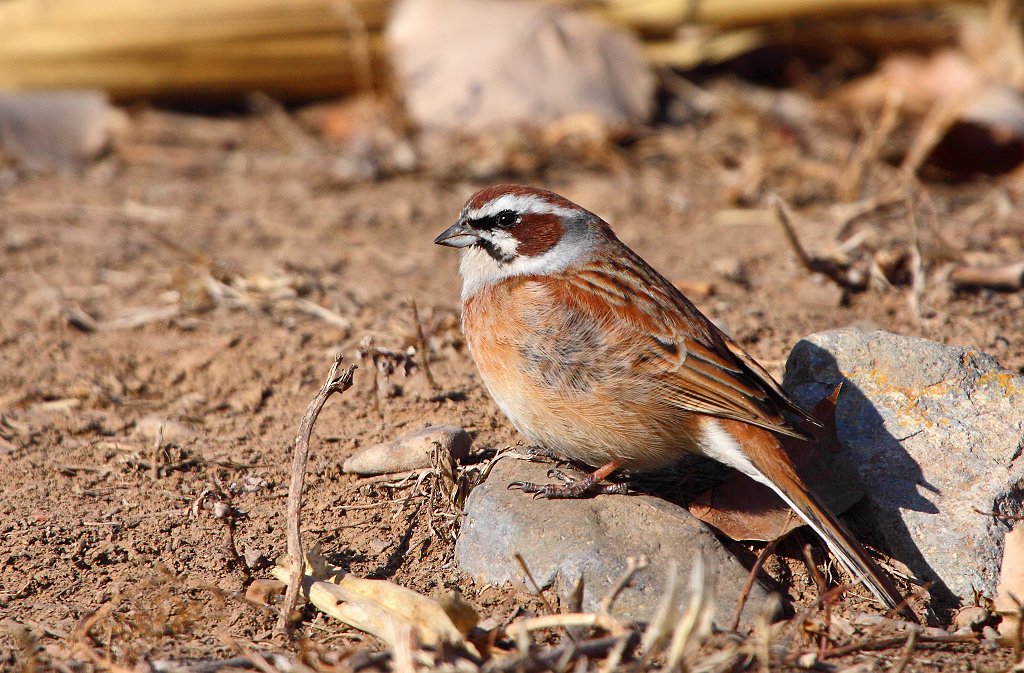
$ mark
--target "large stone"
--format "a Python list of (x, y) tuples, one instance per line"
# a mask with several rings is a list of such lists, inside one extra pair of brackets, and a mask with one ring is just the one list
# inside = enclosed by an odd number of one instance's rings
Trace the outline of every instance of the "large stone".
[(473, 132), (508, 125), (542, 126), (569, 115), (587, 113), (614, 127), (645, 122), (653, 111), (655, 80), (638, 41), (630, 33), (567, 8), (541, 3), (512, 2), (505, 0), (403, 0), (392, 11), (387, 33), (390, 58), (406, 109), (417, 124), (425, 128)]
[(868, 496), (853, 512), (874, 530), (889, 552), (905, 563), (921, 579), (935, 582), (931, 594), (944, 604), (971, 600), (974, 589), (993, 595), (998, 576), (1006, 523), (984, 513), (1023, 514), (1024, 460), (1024, 378), (1000, 367), (992, 357), (973, 349), (945, 346), (934, 342), (877, 331), (838, 330), (809, 336), (795, 346), (787, 362), (784, 386), (799, 401), (808, 406), (830, 392), (839, 381), (845, 383), (836, 408), (837, 434), (867, 488)]
[[(522, 589), (531, 589), (515, 556), (521, 554), (534, 579), (543, 587), (554, 587), (565, 601), (578, 578), (584, 578), (583, 610), (596, 610), (600, 601), (626, 569), (628, 556), (646, 555), (650, 565), (637, 573), (631, 586), (622, 592), (614, 605), (613, 613), (628, 620), (649, 621), (665, 590), (670, 560), (677, 561), (681, 582), (686, 580), (695, 557), (704, 553), (707, 568), (714, 581), (716, 606), (715, 621), (720, 627), (730, 627), (739, 595), (749, 573), (722, 545), (712, 532), (683, 508), (654, 497), (638, 495), (612, 495), (570, 500), (538, 500), (506, 486), (516, 480), (548, 483), (548, 465), (503, 458), (493, 469), (486, 482), (472, 491), (467, 503), (467, 512), (455, 550), (460, 567), (480, 581), (495, 584), (510, 583)], [(763, 608), (767, 594), (760, 584), (755, 585), (745, 608), (743, 621), (745, 625)]]

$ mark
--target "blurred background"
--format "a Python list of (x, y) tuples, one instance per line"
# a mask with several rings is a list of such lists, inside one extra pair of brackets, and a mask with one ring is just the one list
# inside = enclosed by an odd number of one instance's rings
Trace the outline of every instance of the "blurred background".
[[(945, 496), (1009, 471), (1021, 453), (1009, 431), (1024, 365), (1024, 59), (1020, 1), (834, 0), (0, 0), (0, 537), (0, 610), (23, 627), (0, 627), (0, 669), (25, 660), (23, 670), (182, 670), (145, 663), (239, 657), (239, 644), (264, 651), (324, 647), (349, 671), (345, 653), (370, 641), (335, 624), (305, 624), (307, 640), (290, 640), (274, 631), (275, 612), (239, 597), (282, 551), (289, 456), (298, 421), (337, 352), (359, 365), (353, 390), (328, 404), (319, 422), (307, 480), (304, 524), (337, 562), (359, 576), (388, 579), (421, 592), (459, 588), (494, 625), (545, 611), (534, 596), (476, 584), (457, 568), (454, 547), (462, 501), (435, 512), (415, 479), (401, 483), (361, 480), (339, 467), (358, 450), (436, 423), (464, 427), (474, 444), (463, 475), (479, 469), (497, 450), (521, 442), (479, 383), (459, 328), (457, 254), (430, 243), (480, 186), (519, 181), (555, 190), (608, 220), (618, 234), (779, 378), (792, 346), (809, 334), (842, 327), (889, 331), (984, 351), (1008, 370), (984, 376), (1009, 425), (981, 420), (971, 474), (951, 459), (945, 434), (933, 468), (952, 474)], [(818, 599), (795, 542), (766, 570), (797, 604)], [(1008, 670), (1014, 652), (977, 644), (974, 651), (927, 650), (937, 670), (983, 660), (991, 670)], [(198, 510), (210, 492), (244, 512), (224, 543), (224, 522)], [(894, 400), (919, 400), (902, 387), (912, 366), (871, 374)], [(980, 527), (996, 528), (986, 513), (1002, 500), (948, 506)], [(954, 427), (972, 427), (980, 411), (964, 403)], [(977, 560), (945, 543), (933, 545), (973, 569)], [(1004, 448), (998, 470), (979, 460)]]
[[(30, 167), (65, 166), (97, 156), (121, 127), (104, 109), (105, 100), (127, 109), (157, 105), (210, 113), (260, 108), (254, 93), (297, 111), (315, 101), (363, 101), (361, 110), (334, 105), (310, 115), (317, 134), (326, 140), (380, 145), (388, 131), (407, 140), (424, 131), (475, 132), (525, 126), (553, 140), (585, 144), (655, 126), (685, 126), (723, 110), (722, 99), (701, 87), (730, 82), (729, 103), (765, 109), (797, 128), (801, 117), (827, 113), (851, 116), (868, 136), (860, 151), (883, 154), (910, 172), (933, 168), (955, 177), (1009, 172), (1024, 158), (1020, 86), (1024, 75), (1018, 4), (1011, 2), (924, 2), (917, 0), (590, 0), (551, 2), (480, 0), (268, 0), (257, 3), (234, 0), (158, 2), (151, 0), (3, 0), (0, 4), (0, 134), (6, 159)], [(402, 172), (422, 164), (422, 156), (384, 146), (364, 158)], [(859, 176), (843, 187), (848, 198), (858, 189)]]

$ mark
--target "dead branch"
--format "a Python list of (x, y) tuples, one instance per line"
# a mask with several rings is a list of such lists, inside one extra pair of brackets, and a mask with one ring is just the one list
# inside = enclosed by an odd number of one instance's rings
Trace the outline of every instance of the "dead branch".
[(777, 219), (782, 227), (787, 240), (792, 248), (800, 265), (810, 272), (823, 274), (838, 285), (846, 293), (857, 293), (866, 290), (868, 285), (867, 275), (855, 268), (848, 262), (831, 257), (821, 257), (809, 254), (801, 243), (793, 225), (789, 207), (779, 195), (773, 195), (771, 200)]
[(305, 569), (305, 561), (301, 540), (301, 507), (306, 463), (308, 458), (310, 437), (314, 425), (326, 401), (334, 393), (342, 394), (352, 386), (355, 365), (349, 365), (339, 377), (337, 372), (343, 357), (338, 354), (323, 385), (316, 396), (311, 402), (302, 418), (295, 440), (291, 479), (287, 504), (287, 551), (294, 564), (293, 571), (288, 586), (277, 626), (279, 631), (286, 631), (290, 623), (290, 615), (296, 605)]

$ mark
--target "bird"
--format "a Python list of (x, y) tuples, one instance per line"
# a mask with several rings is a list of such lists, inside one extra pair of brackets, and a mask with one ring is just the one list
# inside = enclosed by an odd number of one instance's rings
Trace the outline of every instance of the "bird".
[(891, 579), (795, 469), (780, 441), (780, 435), (813, 441), (801, 424), (821, 425), (794, 401), (759, 363), (699, 310), (686, 296), (623, 242), (602, 218), (554, 192), (523, 185), (495, 185), (478, 190), (463, 207), (456, 221), (433, 241), (460, 250), (462, 330), (486, 390), (515, 428), (547, 454), (596, 468), (577, 480), (553, 470), (561, 484), (514, 483), (509, 486), (543, 498), (566, 498), (621, 491), (621, 485), (602, 482), (616, 470), (643, 471), (669, 467), (691, 453), (718, 461), (769, 487), (821, 538), (832, 553), (889, 608), (916, 622), (916, 616)]

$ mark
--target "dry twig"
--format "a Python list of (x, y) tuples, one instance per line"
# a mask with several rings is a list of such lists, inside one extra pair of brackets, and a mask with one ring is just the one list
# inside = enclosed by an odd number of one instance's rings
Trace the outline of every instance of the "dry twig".
[(815, 584), (818, 592), (818, 603), (824, 612), (824, 630), (819, 636), (819, 652), (824, 652), (827, 644), (828, 633), (830, 629), (832, 598), (831, 593), (828, 591), (825, 580), (815, 563), (813, 556), (812, 549), (810, 544), (804, 544), (802, 550), (803, 557), (807, 569)]
[(297, 602), (305, 567), (305, 557), (303, 553), (301, 538), (301, 507), (306, 463), (308, 458), (310, 438), (313, 426), (328, 398), (335, 393), (343, 393), (352, 386), (355, 365), (349, 365), (341, 375), (336, 374), (343, 357), (339, 354), (335, 358), (326, 380), (316, 396), (309, 405), (301, 421), (295, 440), (291, 480), (287, 504), (287, 549), (294, 566), (277, 625), (278, 630), (285, 631), (290, 623), (290, 616)]
[(524, 574), (533, 587), (536, 594), (540, 599), (549, 615), (557, 614), (553, 607), (549, 602), (543, 590), (533, 576), (522, 554), (517, 553), (513, 556), (523, 570)]
[(767, 559), (774, 551), (782, 537), (778, 537), (768, 543), (758, 556), (750, 572), (737, 601), (737, 607), (731, 627), (732, 632), (738, 630), (742, 614), (757, 575)]
[[(822, 653), (822, 658), (835, 658), (859, 652), (884, 650), (894, 648), (907, 643), (907, 638), (901, 637), (890, 637), (886, 638), (871, 639), (831, 648)], [(929, 635), (921, 633), (916, 640), (920, 643), (966, 643), (977, 642), (980, 638), (979, 634), (951, 635)], [(796, 657), (791, 657), (790, 663), (796, 660)]]
[(879, 153), (898, 122), (903, 100), (902, 91), (892, 89), (886, 97), (877, 123), (857, 147), (849, 163), (843, 172), (838, 185), (841, 198), (846, 201), (856, 198), (860, 191), (864, 177), (869, 167), (877, 160)]
[(915, 324), (920, 326), (922, 319), (921, 305), (925, 290), (925, 272), (923, 258), (921, 252), (919, 230), (916, 207), (915, 207), (913, 195), (908, 193), (907, 201), (911, 232), (910, 258), (911, 274), (912, 280), (910, 293), (908, 298), (912, 313), (912, 318)]
[(627, 557), (627, 566), (616, 582), (610, 589), (600, 602), (599, 608), (602, 613), (610, 613), (613, 604), (619, 594), (629, 585), (637, 571), (644, 569), (649, 565), (649, 561), (646, 556), (642, 555), (638, 557), (631, 556)]
[(154, 482), (160, 479), (160, 468), (162, 460), (162, 455), (164, 444), (164, 432), (166, 420), (159, 425), (152, 456), (151, 473), (151, 477)]
[(831, 257), (821, 257), (809, 254), (800, 241), (793, 226), (792, 219), (788, 206), (782, 198), (774, 194), (771, 200), (778, 220), (801, 266), (813, 273), (821, 273), (837, 284), (843, 291), (845, 295), (864, 291), (868, 286), (867, 275), (852, 266), (849, 262)]
[(420, 360), (424, 370), (428, 382), (432, 389), (437, 390), (438, 386), (434, 378), (430, 369), (429, 360), (428, 344), (418, 310), (416, 301), (412, 300), (411, 305), (413, 318), (417, 332), (417, 347), (421, 356)]

